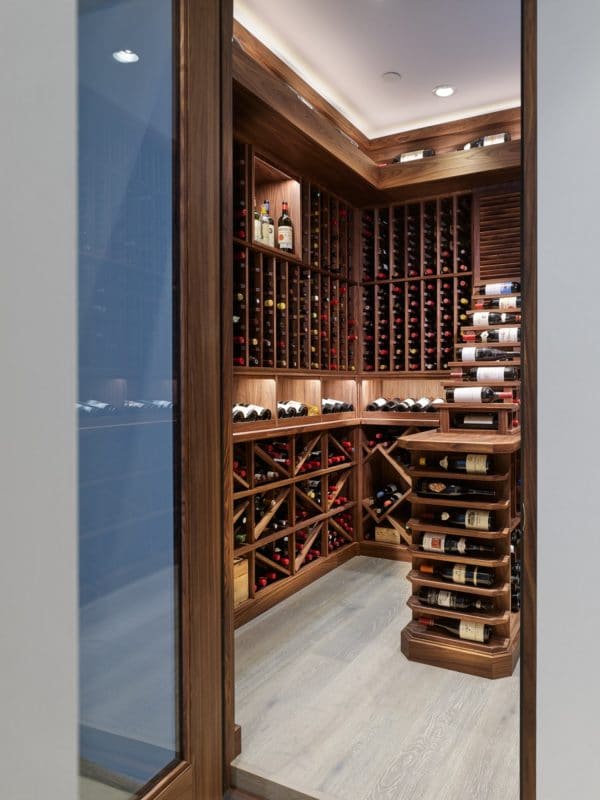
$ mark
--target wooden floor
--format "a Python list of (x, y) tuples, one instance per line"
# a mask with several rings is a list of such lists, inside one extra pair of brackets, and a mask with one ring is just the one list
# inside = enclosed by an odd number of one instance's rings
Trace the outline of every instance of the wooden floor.
[(236, 720), (242, 727), (243, 752), (234, 762), (235, 785), (273, 800), (301, 800), (306, 797), (327, 800), (518, 800), (518, 750), (519, 690), (518, 673), (509, 678), (492, 681), (409, 662), (400, 652), (400, 632), (408, 617), (408, 564), (359, 556), (236, 631)]

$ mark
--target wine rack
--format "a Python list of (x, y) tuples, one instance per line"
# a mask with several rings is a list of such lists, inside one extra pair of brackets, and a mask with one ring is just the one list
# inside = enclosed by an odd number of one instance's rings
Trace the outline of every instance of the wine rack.
[[(460, 372), (452, 376), (455, 380), (441, 382), (446, 390), (487, 388), (508, 393), (515, 402), (490, 403), (450, 402), (439, 405), (440, 430), (402, 437), (400, 444), (411, 453), (411, 464), (407, 470), (413, 489), (408, 496), (412, 516), (405, 525), (413, 537), (410, 546), (412, 595), (408, 603), (414, 618), (402, 632), (402, 650), (408, 658), (491, 678), (506, 676), (513, 672), (519, 653), (519, 591), (514, 591), (520, 580), (520, 506), (519, 367), (520, 313), (518, 309), (520, 292), (495, 295), (495, 285), (477, 284), (471, 299), (467, 284), (458, 276), (456, 298), (462, 324), (460, 336), (468, 342), (457, 344), (457, 352), (469, 359), (449, 363)], [(436, 590), (465, 594), (486, 603), (485, 612), (477, 608), (457, 609), (444, 600), (441, 605), (424, 603), (422, 593), (431, 596)], [(490, 338), (509, 339), (511, 358), (502, 359), (502, 346), (497, 349), (498, 360), (480, 360), (479, 348), (495, 347), (498, 342), (486, 342)], [(493, 584), (486, 586), (465, 584), (463, 571), (472, 568), (493, 570)], [(486, 314), (499, 312), (482, 311), (479, 307), (485, 300), (493, 305), (503, 297), (503, 305), (516, 307), (503, 313), (513, 315), (491, 324)], [(445, 459), (464, 454), (471, 460), (471, 467), (466, 460), (461, 471), (453, 470)], [(463, 552), (447, 552), (444, 537), (461, 538)], [(454, 513), (472, 515), (461, 528), (450, 523)], [(463, 496), (444, 496), (443, 489), (450, 483), (462, 489)], [(475, 623), (457, 636), (442, 626)], [(465, 543), (489, 546), (486, 553), (465, 551)], [(422, 494), (419, 481), (431, 481), (436, 491)], [(466, 266), (471, 250), (466, 245), (459, 255)], [(477, 498), (477, 491), (488, 492), (494, 490), (494, 497)], [(481, 459), (490, 458), (491, 467), (482, 470)], [(484, 524), (486, 514), (492, 515), (492, 523)], [(445, 577), (435, 573), (446, 566)], [(477, 626), (477, 642), (471, 639)], [(437, 513), (450, 517), (446, 523)]]
[(242, 592), (237, 595), (244, 598), (235, 609), (235, 624), (242, 624), (314, 578), (333, 568), (356, 552), (358, 547), (356, 537), (358, 426), (296, 433), (282, 437), (276, 430), (268, 437), (233, 443), (234, 484), (233, 507), (234, 557), (247, 560), (247, 593)]
[(460, 323), (464, 320), (466, 308), (470, 302), (472, 283), (472, 195), (457, 195), (387, 208), (365, 209), (361, 215), (361, 227), (363, 339), (363, 372), (436, 372), (450, 369), (451, 356)]
[[(353, 209), (339, 199), (308, 182), (300, 183), (257, 155), (252, 146), (236, 140), (234, 144), (233, 198), (234, 228), (233, 270), (234, 296), (233, 318), (234, 368), (356, 373), (359, 341), (356, 283), (353, 273)], [(290, 214), (294, 228), (294, 251), (289, 253), (267, 245), (254, 230), (257, 201), (262, 205), (263, 199), (270, 202), (273, 219), (278, 215), (277, 203), (284, 200), (290, 203)]]

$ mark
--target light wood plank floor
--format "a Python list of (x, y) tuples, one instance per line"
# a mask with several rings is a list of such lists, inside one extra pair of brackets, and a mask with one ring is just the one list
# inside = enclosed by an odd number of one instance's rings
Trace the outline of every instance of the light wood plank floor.
[(518, 800), (519, 675), (492, 681), (409, 662), (400, 652), (400, 631), (408, 619), (408, 564), (359, 556), (236, 631), (236, 720), (242, 727), (243, 752), (233, 763), (237, 785), (273, 800), (297, 800), (306, 796), (323, 800)]

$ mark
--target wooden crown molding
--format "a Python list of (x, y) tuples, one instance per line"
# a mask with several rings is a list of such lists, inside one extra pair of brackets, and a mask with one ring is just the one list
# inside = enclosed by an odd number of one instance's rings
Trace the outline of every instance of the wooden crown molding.
[[(342, 170), (350, 170), (375, 193), (417, 185), (429, 186), (437, 182), (488, 173), (496, 180), (514, 179), (520, 167), (520, 109), (511, 109), (369, 140), (338, 111), (263, 44), (235, 21), (232, 52), (233, 80), (244, 90), (257, 98), (306, 138), (336, 159)], [(509, 131), (512, 142), (489, 149), (480, 148), (469, 151), (457, 151), (456, 146), (485, 134)], [(399, 151), (432, 147), (438, 155), (419, 162), (381, 166), (381, 162), (389, 162)]]

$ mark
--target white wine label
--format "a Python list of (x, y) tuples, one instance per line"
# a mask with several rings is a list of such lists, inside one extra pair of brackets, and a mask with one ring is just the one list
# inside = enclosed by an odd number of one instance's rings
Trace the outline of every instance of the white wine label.
[(290, 400), (292, 401), (287, 401), (286, 406), (292, 408), (297, 411), (300, 410), (303, 404), (297, 401)]
[(461, 357), (462, 361), (466, 362), (475, 361), (476, 357), (477, 347), (463, 347)]
[(259, 219), (254, 219), (253, 231), (253, 235), (254, 241), (258, 242), (262, 241), (262, 226), (261, 222), (259, 217)]
[(473, 474), (486, 474), (487, 456), (480, 454), (468, 454), (466, 457), (466, 472)]
[(422, 546), (423, 550), (430, 552), (438, 552), (443, 553), (444, 551), (446, 536), (428, 533), (423, 535)]
[(480, 334), (480, 341), (486, 343), (489, 337), (490, 333), (489, 331), (485, 331)]
[(488, 324), (489, 312), (476, 312), (473, 316), (473, 326), (483, 326)]
[(478, 367), (476, 374), (477, 381), (484, 381), (489, 380), (493, 381), (500, 380), (500, 381), (504, 380), (504, 367)]
[(288, 226), (282, 226), (278, 228), (277, 238), (278, 240), (278, 245), (280, 248), (292, 250), (293, 248), (293, 231), (292, 227)]
[(449, 466), (448, 458), (446, 455), (445, 457), (441, 459), (439, 463), (442, 468), (448, 470)]
[(379, 408), (381, 408), (386, 405), (387, 401), (385, 398), (379, 398), (373, 401), (374, 406), (375, 405)]
[(487, 284), (485, 287), (485, 295), (493, 295), (508, 294), (512, 293), (512, 287), (511, 283), (495, 283), (493, 284)]
[(466, 584), (466, 574), (467, 566), (463, 564), (457, 564), (453, 566), (452, 575), (452, 579), (454, 583)]
[(498, 330), (499, 336), (499, 342), (515, 342), (519, 341), (519, 333), (520, 329), (517, 327), (512, 328), (507, 328)]
[(472, 388), (466, 387), (462, 387), (454, 389), (454, 402), (459, 403), (472, 403), (481, 402), (482, 391), (481, 387)]
[(517, 309), (517, 298), (513, 297), (503, 297), (499, 299), (498, 308), (501, 310), (513, 310)]
[(437, 604), (442, 607), (446, 607), (450, 608), (454, 607), (454, 598), (453, 594), (449, 591), (445, 590), (439, 590), (437, 594)]
[(501, 132), (500, 134), (490, 135), (484, 136), (483, 142), (485, 147), (486, 146), (494, 145), (504, 143), (506, 134)]
[(469, 529), (475, 529), (488, 530), (489, 526), (490, 512), (477, 510), (467, 510), (465, 517), (465, 527)]
[(457, 550), (459, 554), (464, 555), (466, 552), (466, 540), (464, 537), (460, 537), (457, 543)]
[(485, 629), (484, 624), (461, 619), (459, 629), (459, 636), (461, 639), (483, 643), (485, 640)]

